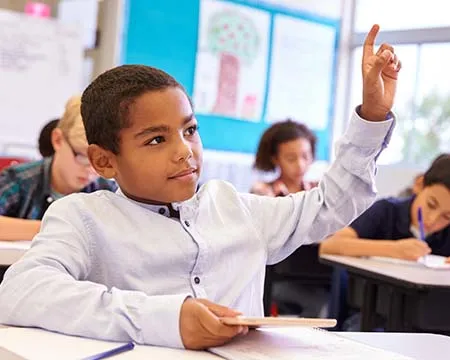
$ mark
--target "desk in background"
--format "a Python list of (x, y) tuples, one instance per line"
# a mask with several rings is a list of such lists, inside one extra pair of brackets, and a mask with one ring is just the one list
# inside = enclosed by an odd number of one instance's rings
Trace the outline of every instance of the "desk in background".
[(371, 259), (332, 255), (322, 255), (319, 260), (324, 264), (347, 270), (349, 275), (347, 299), (350, 306), (361, 308), (361, 331), (370, 331), (376, 327), (376, 315), (380, 315), (386, 319), (386, 330), (409, 332), (416, 331), (450, 333), (450, 313), (447, 308), (450, 303), (450, 271), (430, 269), (419, 264), (416, 266), (388, 263)]
[(3, 276), (8, 267), (21, 258), (24, 254), (31, 246), (31, 241), (0, 241), (0, 282), (3, 280)]

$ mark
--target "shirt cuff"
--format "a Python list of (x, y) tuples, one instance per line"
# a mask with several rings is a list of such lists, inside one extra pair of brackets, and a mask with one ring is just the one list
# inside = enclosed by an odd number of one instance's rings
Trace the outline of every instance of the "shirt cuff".
[(145, 345), (146, 344), (152, 344), (152, 345), (183, 349), (184, 347), (181, 337), (180, 328), (180, 320), (181, 308), (184, 302), (187, 298), (193, 296), (190, 294), (185, 294), (181, 295), (151, 296), (151, 300), (147, 304), (146, 309), (142, 309), (142, 332)]
[(392, 135), (396, 120), (394, 112), (390, 112), (385, 121), (369, 121), (362, 118), (359, 114), (360, 106), (358, 106), (353, 112), (351, 117), (349, 126), (348, 126), (344, 136), (347, 139), (353, 144), (363, 148), (385, 148), (388, 144)]

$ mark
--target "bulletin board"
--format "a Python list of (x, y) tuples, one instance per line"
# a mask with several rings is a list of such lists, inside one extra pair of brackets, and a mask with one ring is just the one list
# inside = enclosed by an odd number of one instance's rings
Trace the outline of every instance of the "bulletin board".
[(331, 146), (337, 50), (340, 23), (338, 19), (333, 19), (263, 1), (249, 0), (192, 0), (188, 1), (166, 0), (153, 0), (151, 7), (145, 0), (128, 0), (122, 62), (145, 64), (161, 68), (177, 78), (193, 98), (203, 143), (206, 149), (248, 153), (255, 153), (262, 132), (273, 122), (290, 118), (305, 123), (313, 129), (318, 138), (317, 156), (318, 160), (328, 160)]

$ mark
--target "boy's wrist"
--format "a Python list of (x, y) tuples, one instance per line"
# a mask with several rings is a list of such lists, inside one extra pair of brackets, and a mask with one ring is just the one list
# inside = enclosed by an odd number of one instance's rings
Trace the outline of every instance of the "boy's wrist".
[(360, 108), (360, 116), (364, 119), (368, 121), (385, 121), (390, 111), (380, 110), (374, 109), (373, 107), (369, 106), (368, 106), (363, 103)]
[(399, 257), (398, 248), (396, 241), (390, 240), (386, 240), (384, 244), (384, 250), (382, 256), (389, 257), (393, 257), (397, 258)]

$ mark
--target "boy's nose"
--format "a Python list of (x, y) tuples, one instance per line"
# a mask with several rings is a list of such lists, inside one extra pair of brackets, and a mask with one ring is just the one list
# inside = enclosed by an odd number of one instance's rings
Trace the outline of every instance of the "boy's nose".
[(179, 146), (177, 150), (178, 150), (176, 156), (176, 160), (179, 162), (185, 161), (193, 156), (193, 153), (191, 148), (189, 144), (185, 141), (181, 141)]

